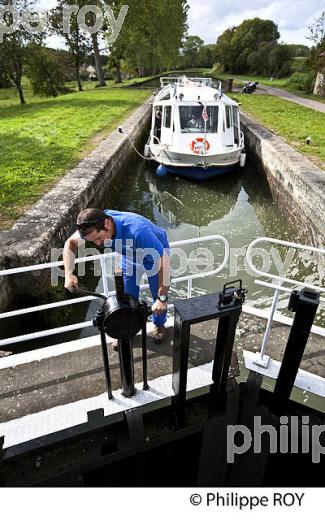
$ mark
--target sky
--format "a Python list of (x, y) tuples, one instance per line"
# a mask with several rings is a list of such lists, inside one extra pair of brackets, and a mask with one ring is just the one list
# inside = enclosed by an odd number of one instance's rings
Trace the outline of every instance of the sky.
[[(218, 37), (228, 28), (239, 25), (243, 20), (257, 17), (263, 19), (269, 19), (275, 22), (278, 26), (281, 42), (307, 45), (312, 46), (311, 41), (305, 38), (310, 34), (308, 28), (325, 9), (323, 0), (277, 0), (273, 1), (263, 0), (187, 0), (190, 7), (188, 16), (189, 34), (200, 36), (207, 43), (215, 43)], [(64, 48), (63, 39), (53, 36), (48, 39), (47, 44), (55, 48)], [(39, 0), (40, 7), (48, 9), (56, 5), (56, 0)], [(126, 6), (131, 0), (125, 0)]]
[(246, 19), (251, 19), (257, 17), (263, 19), (270, 19), (277, 25), (280, 33), (280, 41), (285, 43), (302, 44), (311, 46), (311, 41), (305, 38), (310, 34), (308, 28), (321, 13), (325, 8), (324, 0), (278, 0), (274, 1), (264, 0), (187, 0), (190, 7), (189, 14), (189, 35), (199, 35), (206, 43), (215, 43), (218, 36), (222, 34), (227, 28), (240, 25), (240, 23)]

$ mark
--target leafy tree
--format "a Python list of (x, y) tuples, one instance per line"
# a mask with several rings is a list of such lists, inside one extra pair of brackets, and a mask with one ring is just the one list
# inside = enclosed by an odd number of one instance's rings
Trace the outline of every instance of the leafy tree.
[(215, 58), (216, 62), (220, 63), (221, 69), (232, 72), (233, 70), (236, 59), (236, 50), (232, 42), (236, 29), (235, 27), (228, 29), (222, 33), (217, 40), (215, 54)]
[(291, 49), (293, 58), (308, 57), (310, 53), (310, 49), (308, 46), (300, 44), (287, 44), (287, 46)]
[(271, 75), (279, 78), (289, 76), (292, 72), (292, 64), (293, 51), (291, 46), (286, 44), (278, 44), (271, 51), (269, 56), (270, 72)]
[(65, 86), (66, 77), (64, 71), (61, 67), (54, 50), (39, 46), (33, 45), (29, 47), (29, 54), (28, 63), (26, 69), (26, 74), (30, 81), (34, 94), (37, 95), (51, 97), (49, 96), (55, 97), (61, 94), (68, 92), (68, 90)]
[[(98, 37), (101, 33), (101, 31), (96, 32), (92, 32), (90, 36), (92, 44), (93, 52), (94, 62), (96, 69), (98, 81), (101, 87), (106, 85), (104, 75), (100, 53), (99, 48)], [(81, 8), (85, 5), (90, 5), (95, 6), (103, 11), (103, 4), (106, 3), (102, 0), (92, 0), (91, 5), (88, 0), (76, 0), (76, 4), (80, 5)], [(94, 26), (96, 22), (96, 17), (94, 12), (90, 11), (88, 12), (86, 19), (87, 24), (90, 28)]]
[(200, 54), (204, 46), (204, 41), (198, 36), (189, 36), (185, 39), (181, 54), (182, 52), (182, 58), (181, 65), (185, 68), (193, 68), (200, 66), (199, 62), (200, 60)]
[[(80, 74), (80, 67), (88, 58), (90, 51), (89, 38), (83, 32), (79, 26), (76, 13), (71, 13), (70, 18), (70, 33), (68, 33), (64, 30), (63, 21), (63, 8), (66, 6), (74, 6), (77, 4), (76, 0), (58, 0), (58, 6), (51, 11), (51, 18), (50, 16), (52, 31), (64, 37), (72, 57), (75, 70), (76, 81), (77, 81), (79, 91), (83, 91)], [(78, 6), (81, 7), (87, 3), (78, 2)]]
[[(129, 5), (129, 9), (120, 33), (117, 39), (113, 44), (109, 44), (110, 55), (109, 60), (116, 73), (117, 81), (121, 81), (121, 67), (122, 61), (130, 68), (136, 70), (139, 76), (155, 73), (159, 71), (176, 65), (179, 51), (182, 45), (182, 40), (187, 29), (186, 23), (188, 6), (186, 0), (145, 0), (133, 0)], [(117, 18), (123, 0), (112, 0), (111, 4), (114, 14)]]
[(270, 55), (276, 47), (276, 42), (262, 42), (256, 51), (254, 51), (247, 57), (248, 71), (258, 75), (262, 75), (273, 76), (272, 70), (272, 66), (270, 62)]
[(10, 80), (7, 74), (2, 70), (0, 70), (0, 88), (8, 88), (12, 85), (11, 84)]
[(204, 67), (211, 68), (213, 67), (214, 59), (214, 55), (215, 45), (211, 44), (207, 44), (202, 46), (199, 52), (198, 61), (198, 67)]
[[(243, 21), (239, 26), (227, 30), (218, 38), (216, 46), (216, 59), (223, 65), (224, 69), (234, 73), (245, 73), (251, 69), (254, 58), (258, 57), (252, 53), (257, 52), (262, 44), (276, 42), (280, 36), (277, 26), (273, 21), (256, 18)], [(247, 59), (250, 55), (250, 60)]]
[[(44, 32), (38, 32), (32, 33), (19, 25), (14, 32), (3, 34), (3, 41), (0, 45), (0, 69), (5, 77), (9, 78), (15, 86), (17, 90), (21, 104), (25, 104), (25, 98), (22, 86), (22, 78), (26, 65), (28, 57), (28, 46), (34, 43), (40, 45), (45, 36)], [(34, 0), (0, 0), (0, 6), (11, 5), (18, 11), (22, 12), (33, 9)], [(7, 12), (4, 16), (4, 21), (10, 27), (12, 23), (12, 15)]]

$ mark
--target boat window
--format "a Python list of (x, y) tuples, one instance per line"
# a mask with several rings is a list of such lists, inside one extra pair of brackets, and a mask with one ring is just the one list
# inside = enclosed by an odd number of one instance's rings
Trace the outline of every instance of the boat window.
[(229, 128), (233, 126), (233, 120), (232, 115), (231, 106), (226, 106), (226, 118), (227, 128)]
[(171, 127), (171, 106), (166, 106), (164, 112), (164, 127), (169, 128)]
[(156, 106), (154, 110), (154, 134), (160, 141), (161, 133), (162, 117), (162, 113), (163, 107), (161, 106)]
[(180, 119), (181, 133), (204, 133), (206, 130), (206, 133), (216, 133), (218, 126), (218, 106), (205, 106), (200, 105), (196, 106), (179, 106)]
[(233, 107), (233, 115), (234, 133), (234, 141), (237, 145), (239, 142), (239, 112), (237, 107)]

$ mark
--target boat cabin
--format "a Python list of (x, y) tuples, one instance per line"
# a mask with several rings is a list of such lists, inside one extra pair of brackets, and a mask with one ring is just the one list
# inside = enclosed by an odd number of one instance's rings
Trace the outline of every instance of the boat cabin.
[(193, 152), (195, 153), (195, 147), (200, 148), (200, 141), (197, 137), (205, 135), (207, 152), (213, 153), (213, 148), (239, 146), (240, 140), (240, 125), (238, 104), (222, 93), (220, 83), (215, 86), (210, 78), (195, 78), (191, 79), (185, 78), (170, 77), (162, 79), (162, 89), (155, 98), (152, 120), (152, 136), (156, 144), (167, 145), (177, 149), (182, 149), (189, 141)]

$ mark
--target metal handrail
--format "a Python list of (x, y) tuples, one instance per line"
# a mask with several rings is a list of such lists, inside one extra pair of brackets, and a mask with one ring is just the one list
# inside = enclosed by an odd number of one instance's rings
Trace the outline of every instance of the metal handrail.
[(271, 278), (280, 282), (285, 282), (297, 285), (316, 290), (321, 292), (325, 292), (325, 287), (317, 286), (303, 282), (299, 280), (290, 279), (283, 276), (276, 275), (260, 270), (254, 266), (251, 256), (252, 250), (258, 242), (265, 242), (277, 244), (286, 246), (307, 251), (316, 252), (321, 254), (325, 254), (325, 249), (322, 249), (311, 246), (308, 246), (292, 242), (285, 241), (277, 239), (265, 237), (261, 237), (252, 241), (247, 250), (246, 256), (246, 260), (249, 266), (255, 274), (259, 276), (263, 276), (267, 278)]
[[(221, 241), (224, 245), (224, 257), (222, 262), (217, 268), (210, 271), (189, 275), (181, 276), (171, 280), (171, 284), (188, 281), (188, 297), (191, 293), (192, 289), (192, 280), (212, 276), (220, 272), (227, 265), (230, 250), (228, 241), (222, 235), (211, 235), (184, 240), (175, 241), (170, 244), (171, 248), (184, 245), (187, 245), (210, 241)], [(67, 332), (92, 326), (92, 321), (85, 322), (46, 330), (0, 340), (0, 346), (6, 346), (11, 344), (61, 333)], [(0, 319), (2, 319), (16, 316), (75, 304), (93, 300), (97, 298), (89, 296), (47, 304), (6, 312), (0, 314)], [(76, 263), (80, 263), (99, 260), (101, 263), (104, 293), (107, 296), (115, 295), (115, 291), (109, 291), (107, 283), (106, 259), (116, 256), (116, 253), (110, 252), (76, 259)], [(63, 261), (60, 261), (9, 269), (0, 271), (0, 276), (4, 276), (55, 267), (60, 267), (64, 265)], [(144, 284), (140, 286), (140, 290), (149, 288), (149, 284)]]
[[(261, 237), (252, 241), (247, 250), (246, 257), (247, 264), (256, 275), (271, 278), (278, 283), (274, 283), (265, 282), (258, 280), (253, 280), (256, 284), (265, 286), (274, 289), (274, 293), (271, 308), (260, 351), (256, 353), (257, 357), (256, 358), (255, 363), (265, 368), (267, 368), (270, 357), (265, 355), (269, 340), (274, 315), (279, 297), (281, 291), (291, 293), (293, 288), (286, 288), (281, 285), (284, 281), (294, 286), (304, 287), (315, 290), (319, 292), (325, 292), (325, 288), (321, 286), (317, 286), (313, 284), (306, 283), (300, 280), (291, 279), (284, 276), (274, 275), (259, 269), (253, 264), (252, 255), (253, 249), (259, 242), (267, 242), (286, 246), (302, 250), (325, 254), (325, 249), (318, 248), (272, 238), (265, 237)], [(321, 303), (325, 302), (325, 298), (321, 297), (320, 298)]]

